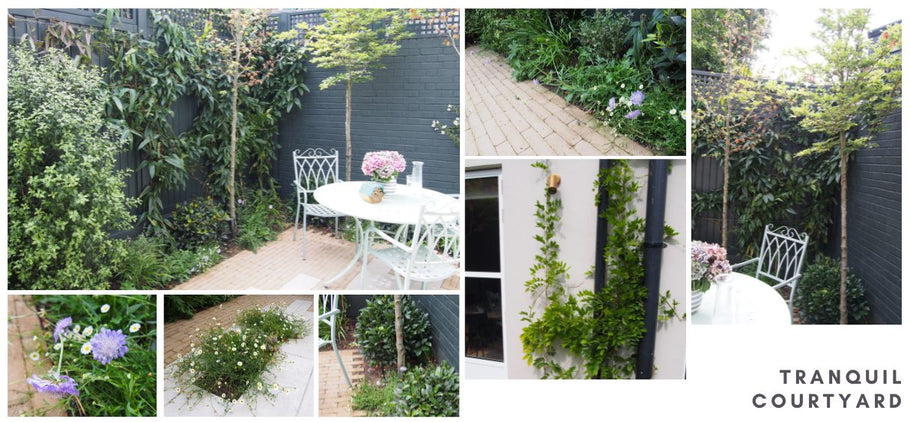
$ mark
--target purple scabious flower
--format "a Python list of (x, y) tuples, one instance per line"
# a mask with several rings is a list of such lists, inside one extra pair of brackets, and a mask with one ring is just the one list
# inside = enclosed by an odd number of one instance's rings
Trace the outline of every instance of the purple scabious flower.
[(640, 106), (643, 102), (645, 98), (645, 96), (641, 90), (633, 92), (630, 96), (630, 101), (633, 105), (638, 106)]
[(39, 392), (48, 394), (60, 398), (70, 395), (79, 396), (76, 383), (71, 377), (54, 373), (50, 373), (40, 377), (34, 374), (25, 380)]
[(615, 97), (611, 97), (609, 101), (608, 102), (608, 109), (611, 113), (615, 108), (616, 106), (616, 102)]
[(72, 325), (72, 317), (67, 317), (58, 321), (55, 325), (55, 329), (53, 335), (54, 341), (57, 342), (59, 338), (63, 335), (66, 329)]
[(540, 81), (536, 78), (532, 80), (533, 84), (536, 85), (540, 85)]
[(119, 329), (115, 331), (103, 328), (90, 340), (94, 359), (106, 365), (114, 359), (121, 357), (127, 353), (128, 349), (126, 342), (126, 336)]
[(627, 119), (635, 119), (641, 115), (641, 111), (639, 110), (635, 110), (631, 112), (624, 116)]

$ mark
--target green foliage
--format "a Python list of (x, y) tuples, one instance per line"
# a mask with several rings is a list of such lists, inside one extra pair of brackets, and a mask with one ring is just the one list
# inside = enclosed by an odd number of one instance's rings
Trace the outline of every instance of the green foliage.
[(174, 239), (180, 248), (188, 248), (206, 245), (219, 244), (227, 239), (229, 234), (229, 228), (227, 224), (230, 218), (226, 212), (210, 197), (199, 197), (190, 201), (177, 204), (170, 218), (170, 222)]
[(236, 297), (231, 295), (164, 295), (164, 317), (166, 322), (172, 322), (178, 320), (191, 318), (197, 312), (228, 301)]
[[(769, 13), (768, 9), (692, 9), (691, 19), (692, 31), (691, 49), (692, 59), (692, 69), (723, 73), (730, 71), (722, 58), (724, 49), (728, 48), (726, 41), (730, 36), (729, 32), (734, 32), (753, 38), (748, 42), (755, 46), (750, 54), (736, 57), (735, 67), (748, 67), (755, 58), (755, 53), (764, 48), (762, 43), (770, 34), (768, 25)], [(749, 27), (757, 27), (759, 31), (749, 31)], [(731, 26), (737, 27), (732, 30), (727, 30)]]
[[(482, 45), (506, 56), (517, 80), (534, 78), (536, 82), (553, 86), (571, 103), (578, 105), (618, 132), (652, 148), (658, 154), (679, 155), (685, 151), (685, 11), (677, 9), (659, 9), (643, 16), (641, 21), (630, 21), (629, 17), (607, 10), (588, 15), (579, 10), (542, 9), (499, 10), (498, 9), (470, 10), (466, 13), (466, 31)], [(610, 107), (610, 99), (618, 103), (639, 89), (645, 96), (644, 105), (633, 108), (641, 115), (628, 115), (634, 109)]]
[(515, 29), (509, 33), (509, 50), (507, 56), (509, 63), (513, 70), (513, 76), (520, 81), (534, 78), (538, 78), (547, 83), (559, 80), (559, 75), (572, 59), (572, 52), (570, 45), (572, 38), (572, 33), (570, 29), (556, 26), (547, 11), (542, 9), (522, 9), (506, 19), (505, 25)]
[(237, 242), (241, 247), (254, 251), (269, 241), (276, 239), (278, 232), (284, 229), (287, 218), (283, 212), (286, 208), (278, 196), (276, 191), (266, 190), (256, 190), (247, 194), (245, 199), (238, 206), (239, 231)]
[[(33, 301), (43, 316), (48, 331), (36, 334), (43, 340), (37, 343), (39, 355), (46, 357), (37, 363), (42, 369), (34, 374), (41, 375), (50, 371), (58, 371), (75, 379), (80, 394), (78, 400), (71, 396), (62, 402), (66, 411), (75, 416), (155, 416), (157, 411), (156, 366), (156, 309), (154, 296), (108, 296), (67, 295), (63, 296), (34, 296)], [(102, 329), (121, 330), (126, 337), (127, 353), (105, 365), (92, 358), (92, 354), (80, 354), (80, 347), (91, 340), (92, 333), (97, 334)], [(53, 350), (51, 325), (66, 317), (72, 317), (72, 327), (63, 337), (60, 350)], [(129, 327), (134, 324), (140, 324), (137, 331), (132, 333)], [(107, 313), (101, 309), (104, 304), (111, 306)], [(83, 331), (90, 326), (92, 332)]]
[[(372, 365), (388, 366), (395, 367), (397, 362), (394, 307), (393, 296), (389, 295), (378, 295), (367, 300), (367, 305), (360, 311), (355, 329), (355, 336), (365, 359)], [(432, 335), (430, 329), (430, 323), (428, 314), (417, 306), (408, 296), (402, 296), (401, 301), (402, 330), (404, 339), (405, 359), (411, 364), (424, 362), (432, 358)]]
[(630, 23), (630, 28), (626, 35), (626, 41), (632, 45), (626, 52), (626, 56), (632, 59), (640, 69), (650, 69), (654, 79), (667, 83), (671, 80), (681, 82), (685, 81), (686, 43), (686, 9), (655, 9), (649, 17), (643, 13), (638, 20)]
[(388, 371), (377, 384), (366, 381), (359, 382), (354, 387), (351, 404), (351, 408), (355, 410), (362, 410), (366, 412), (366, 416), (388, 416), (393, 414), (394, 410), (395, 392), (400, 380), (396, 371)]
[(630, 25), (631, 21), (629, 14), (623, 14), (607, 9), (600, 9), (593, 15), (579, 21), (575, 36), (581, 46), (582, 51), (580, 55), (591, 58), (592, 64), (621, 58), (626, 52), (624, 36)]
[[(838, 324), (840, 317), (839, 305), (840, 299), (840, 262), (825, 256), (819, 256), (815, 262), (804, 271), (797, 287), (795, 301), (795, 305), (799, 310), (801, 322), (807, 324)], [(863, 283), (854, 273), (848, 271), (847, 282), (847, 299), (849, 323), (859, 323), (866, 322), (870, 309), (865, 297)]]
[(392, 416), (420, 417), (457, 417), (459, 413), (459, 375), (447, 362), (435, 367), (418, 367), (408, 370), (395, 385), (395, 395)]
[[(595, 202), (600, 201), (599, 193), (602, 188), (609, 197), (607, 208), (599, 217), (606, 219), (610, 229), (603, 257), (609, 279), (603, 289), (597, 292), (585, 290), (573, 295), (566, 288), (567, 271), (566, 264), (558, 258), (559, 246), (555, 240), (560, 220), (561, 201), (544, 189), (545, 202), (536, 204), (537, 226), (543, 234), (535, 235), (535, 240), (542, 245), (531, 269), (531, 279), (525, 283), (526, 291), (532, 295), (533, 301), (528, 311), (521, 312), (521, 320), (529, 324), (522, 330), (521, 338), (526, 361), (540, 371), (543, 378), (575, 378), (579, 369), (571, 364), (560, 363), (558, 352), (564, 349), (572, 358), (581, 358), (586, 378), (630, 378), (635, 372), (636, 348), (645, 333), (644, 306), (648, 291), (644, 284), (643, 254), (644, 220), (637, 216), (632, 205), (639, 188), (631, 169), (625, 161), (615, 161), (610, 168), (601, 172), (595, 184)], [(659, 320), (665, 321), (672, 317), (681, 318), (676, 311), (677, 302), (671, 299), (669, 291), (661, 297), (662, 310)], [(535, 308), (542, 299), (546, 307), (539, 317)], [(538, 162), (533, 165), (548, 173), (548, 165)], [(676, 231), (665, 228), (665, 234)]]
[[(182, 394), (200, 401), (209, 393), (214, 394), (226, 413), (232, 406), (246, 404), (251, 409), (260, 397), (272, 398), (280, 393), (287, 393), (299, 387), (266, 383), (265, 374), (284, 358), (280, 350), (281, 345), (290, 339), (304, 337), (308, 332), (306, 321), (277, 309), (255, 309), (245, 311), (237, 321), (237, 328), (226, 329), (218, 323), (212, 328), (195, 336), (189, 353), (175, 361), (173, 374)], [(241, 396), (250, 402), (245, 403)]]
[(114, 274), (111, 262), (121, 258), (123, 247), (107, 235), (111, 231), (129, 229), (133, 220), (127, 209), (136, 203), (125, 197), (124, 172), (115, 170), (115, 159), (123, 145), (120, 130), (105, 119), (104, 107), (110, 97), (100, 72), (94, 68), (80, 68), (59, 50), (50, 50), (39, 56), (22, 44), (10, 51), (8, 86), (8, 196), (9, 246), (8, 255), (9, 287), (19, 289), (105, 289)]
[[(139, 168), (148, 173), (150, 182), (140, 195), (142, 202), (142, 218), (152, 233), (167, 233), (171, 228), (164, 216), (163, 194), (182, 189), (190, 176), (202, 177), (211, 191), (219, 196), (228, 197), (228, 186), (231, 180), (230, 155), (232, 112), (231, 79), (221, 72), (224, 63), (217, 53), (216, 38), (210, 35), (221, 30), (210, 26), (198, 37), (190, 27), (176, 24), (167, 17), (152, 11), (154, 33), (148, 40), (139, 34), (114, 29), (114, 15), (109, 11), (98, 16), (106, 26), (98, 33), (96, 46), (108, 58), (113, 97), (108, 105), (108, 115), (121, 120), (126, 127), (132, 146), (144, 154)], [(236, 157), (239, 177), (248, 177), (263, 187), (273, 187), (270, 170), (276, 156), (277, 121), (299, 103), (299, 97), (308, 90), (303, 82), (305, 63), (303, 50), (283, 37), (272, 36), (265, 39), (260, 49), (250, 55), (250, 65), (255, 68), (255, 83), (239, 86)], [(172, 104), (184, 96), (196, 97), (199, 108), (192, 127), (184, 133), (174, 133), (170, 121), (173, 116)], [(215, 22), (224, 21), (224, 11), (215, 11)], [(264, 29), (264, 22), (258, 22), (258, 30)]]
[[(827, 242), (829, 228), (832, 222), (830, 209), (836, 202), (836, 187), (838, 183), (837, 158), (821, 156), (796, 157), (792, 151), (808, 147), (816, 137), (802, 128), (785, 105), (768, 125), (762, 125), (761, 129), (746, 128), (745, 131), (762, 130), (765, 141), (730, 156), (729, 199), (734, 217), (730, 230), (735, 240), (736, 253), (740, 256), (757, 256), (766, 224), (785, 225), (798, 224), (801, 231), (808, 233), (812, 250), (819, 251)], [(692, 193), (692, 217), (722, 211), (722, 190)], [(697, 128), (693, 146), (694, 154), (717, 157), (723, 154), (722, 145), (707, 142), (701, 128)]]

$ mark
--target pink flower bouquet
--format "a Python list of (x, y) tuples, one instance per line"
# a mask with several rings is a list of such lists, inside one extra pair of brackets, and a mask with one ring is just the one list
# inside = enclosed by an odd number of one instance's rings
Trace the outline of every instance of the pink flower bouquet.
[(362, 169), (364, 175), (371, 176), (371, 180), (378, 182), (389, 182), (397, 178), (398, 174), (404, 171), (406, 166), (406, 162), (403, 156), (397, 151), (375, 151), (366, 153), (363, 159), (361, 170)]
[(731, 267), (727, 259), (725, 249), (717, 244), (698, 241), (693, 241), (691, 252), (691, 262), (692, 292), (705, 292), (710, 288), (710, 284), (714, 282), (717, 275), (723, 274), (731, 272)]

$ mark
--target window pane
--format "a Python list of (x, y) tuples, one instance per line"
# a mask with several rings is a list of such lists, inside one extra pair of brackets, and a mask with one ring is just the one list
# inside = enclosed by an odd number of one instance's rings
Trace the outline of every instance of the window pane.
[(465, 258), (467, 271), (482, 272), (500, 272), (499, 206), (498, 177), (487, 177), (485, 178), (467, 179), (465, 183), (466, 195), (465, 205), (466, 219), (466, 233)]
[(502, 313), (502, 301), (500, 283), (500, 279), (474, 278), (466, 278), (465, 287), (465, 345), (467, 357), (503, 362)]

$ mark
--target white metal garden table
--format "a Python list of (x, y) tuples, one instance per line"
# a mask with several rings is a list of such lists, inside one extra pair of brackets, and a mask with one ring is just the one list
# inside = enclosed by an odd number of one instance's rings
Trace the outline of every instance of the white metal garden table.
[[(738, 273), (731, 273), (732, 285), (732, 324), (788, 325), (793, 322), (786, 302), (777, 290), (763, 282), (751, 276)], [(715, 300), (717, 291), (717, 286), (712, 284), (711, 288), (705, 293), (699, 308), (692, 316), (692, 322), (698, 324), (708, 324), (717, 323), (714, 319)]]
[(363, 255), (363, 248), (371, 246), (365, 245), (363, 221), (372, 226), (376, 223), (385, 223), (408, 226), (417, 224), (420, 217), (421, 207), (432, 205), (435, 210), (457, 210), (459, 203), (454, 197), (425, 188), (415, 188), (404, 185), (398, 185), (394, 193), (386, 195), (380, 203), (372, 204), (363, 200), (359, 192), (362, 185), (368, 182), (337, 182), (324, 185), (315, 190), (314, 197), (321, 204), (354, 218), (358, 241), (352, 259), (340, 273), (324, 283), (326, 287), (349, 272)]

